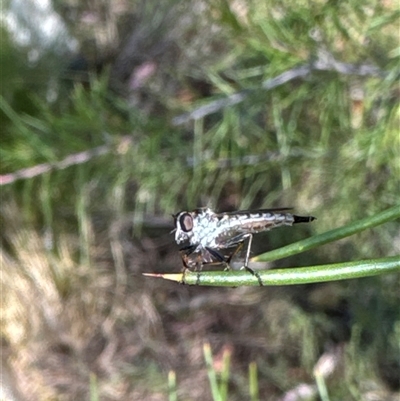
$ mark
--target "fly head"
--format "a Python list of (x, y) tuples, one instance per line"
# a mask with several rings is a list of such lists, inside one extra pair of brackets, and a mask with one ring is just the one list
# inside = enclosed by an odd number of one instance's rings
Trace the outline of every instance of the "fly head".
[(181, 212), (174, 216), (175, 222), (175, 226), (176, 230), (175, 237), (177, 244), (188, 241), (192, 238), (193, 234), (193, 217), (191, 213), (185, 212)]

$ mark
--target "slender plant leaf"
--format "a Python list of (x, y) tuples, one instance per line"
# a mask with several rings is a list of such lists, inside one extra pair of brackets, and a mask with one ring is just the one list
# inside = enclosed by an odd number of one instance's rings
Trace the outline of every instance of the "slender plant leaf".
[(188, 271), (183, 274), (144, 274), (147, 276), (158, 277), (191, 285), (216, 286), (226, 286), (230, 287), (245, 286), (259, 286), (261, 281), (263, 285), (268, 286), (287, 285), (304, 284), (348, 279), (372, 276), (387, 273), (400, 272), (400, 255), (391, 257), (359, 261), (330, 264), (307, 267), (261, 271), (257, 271), (259, 278), (246, 271), (217, 271), (195, 272)]
[(249, 385), (250, 397), (251, 401), (259, 401), (258, 380), (257, 366), (256, 362), (251, 362), (249, 365)]
[(168, 373), (168, 394), (169, 396), (168, 400), (171, 401), (177, 401), (177, 394), (176, 379), (176, 375), (175, 371), (171, 370)]
[(90, 373), (90, 401), (99, 401), (99, 394), (98, 381), (97, 377), (94, 373)]
[(316, 247), (347, 237), (365, 230), (382, 224), (400, 218), (400, 204), (374, 215), (357, 221), (348, 225), (317, 235), (308, 238), (277, 249), (252, 258), (252, 261), (265, 262), (280, 259), (297, 254)]
[(221, 399), (224, 400), (228, 400), (228, 389), (230, 373), (230, 363), (232, 351), (228, 348), (226, 348), (223, 353), (223, 357), (221, 375), (219, 390)]
[(211, 391), (212, 395), (214, 401), (222, 401), (218, 386), (217, 375), (213, 365), (213, 358), (210, 344), (206, 342), (203, 346), (204, 359), (205, 359), (210, 386)]

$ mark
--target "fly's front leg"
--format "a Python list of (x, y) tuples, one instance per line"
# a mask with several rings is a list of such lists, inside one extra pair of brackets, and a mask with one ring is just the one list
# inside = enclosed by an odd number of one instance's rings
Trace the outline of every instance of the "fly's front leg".
[(192, 269), (195, 271), (200, 271), (202, 267), (202, 262), (201, 255), (195, 252), (196, 246), (190, 245), (180, 249), (180, 253), (183, 265), (182, 270), (182, 279), (181, 284), (185, 284), (185, 276), (188, 271), (192, 271)]
[(185, 275), (189, 272), (193, 272), (192, 271), (197, 273), (196, 285), (199, 285), (200, 281), (201, 272), (203, 265), (200, 254), (196, 256), (195, 260), (190, 260), (190, 263), (188, 255), (183, 255), (185, 256), (182, 256), (183, 267), (182, 272), (182, 279), (181, 284), (185, 284), (186, 283), (185, 279)]
[(182, 270), (182, 279), (180, 282), (180, 284), (185, 284), (185, 276), (187, 271), (190, 271), (188, 264), (188, 255), (184, 254), (181, 253), (182, 265), (183, 265)]

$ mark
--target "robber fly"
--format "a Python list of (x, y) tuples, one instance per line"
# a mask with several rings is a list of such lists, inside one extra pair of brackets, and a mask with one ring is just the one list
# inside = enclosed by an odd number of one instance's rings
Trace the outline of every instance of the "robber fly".
[(175, 239), (177, 244), (188, 243), (180, 251), (184, 270), (191, 269), (198, 271), (205, 265), (212, 264), (223, 264), (228, 270), (231, 259), (240, 249), (248, 239), (247, 251), (246, 249), (244, 268), (254, 274), (254, 272), (248, 267), (253, 235), (277, 227), (285, 225), (292, 226), (293, 224), (310, 222), (316, 219), (312, 216), (298, 216), (287, 212), (290, 208), (270, 209), (264, 209), (252, 211), (247, 210), (234, 212), (216, 213), (208, 208), (201, 208), (190, 212), (182, 211), (173, 216), (175, 220)]

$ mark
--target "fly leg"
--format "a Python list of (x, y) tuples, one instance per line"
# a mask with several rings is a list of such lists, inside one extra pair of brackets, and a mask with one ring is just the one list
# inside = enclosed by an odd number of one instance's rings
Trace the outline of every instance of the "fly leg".
[(209, 264), (221, 264), (225, 265), (224, 271), (228, 271), (231, 270), (229, 263), (229, 262), (231, 258), (228, 258), (228, 259), (216, 250), (208, 247), (206, 247), (206, 249), (211, 255), (215, 260), (216, 261)]
[(264, 286), (263, 285), (260, 275), (248, 266), (249, 262), (251, 248), (253, 236), (253, 234), (247, 234), (246, 236), (249, 238), (246, 252), (245, 261), (243, 268), (257, 278), (260, 286)]
[[(191, 267), (195, 271), (200, 271), (202, 267), (201, 255), (195, 253), (196, 246), (190, 245), (180, 249), (180, 253), (183, 265), (182, 270), (182, 277), (181, 284), (185, 284), (185, 276), (188, 271), (191, 271)], [(196, 280), (199, 281), (199, 276)], [(200, 274), (198, 272), (198, 277)]]
[(180, 282), (180, 284), (185, 284), (185, 276), (187, 271), (190, 271), (188, 264), (188, 255), (186, 254), (181, 254), (182, 264), (183, 264), (182, 271), (182, 279)]
[(185, 284), (186, 283), (185, 278), (185, 274), (186, 276), (187, 272), (192, 272), (191, 268), (192, 268), (194, 273), (195, 271), (197, 276), (196, 279), (196, 285), (199, 285), (200, 281), (201, 272), (203, 265), (201, 257), (201, 255), (195, 255), (195, 260), (191, 260), (189, 266), (189, 260), (188, 255), (182, 257), (183, 265), (183, 272), (181, 284)]
[(226, 262), (227, 266), (225, 269), (226, 270), (231, 270), (230, 264), (232, 260), (239, 252), (243, 247), (244, 243), (245, 242), (241, 242), (236, 248), (231, 255), (227, 258)]

